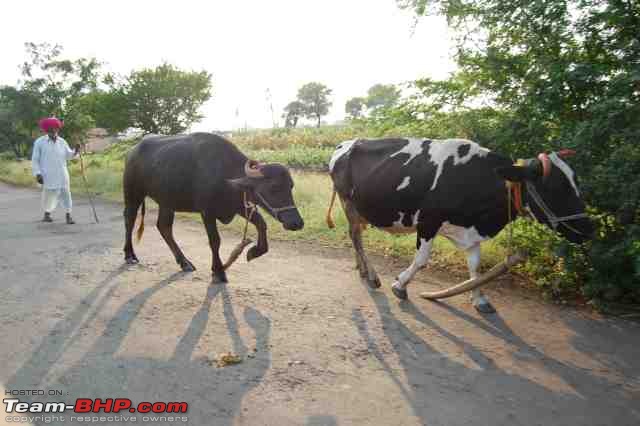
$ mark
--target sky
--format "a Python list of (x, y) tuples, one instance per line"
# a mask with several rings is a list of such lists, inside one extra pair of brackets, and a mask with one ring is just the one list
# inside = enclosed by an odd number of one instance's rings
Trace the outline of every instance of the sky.
[(367, 88), (377, 83), (396, 84), (424, 77), (445, 78), (455, 67), (451, 57), (451, 46), (445, 20), (440, 17), (421, 18), (416, 24), (410, 11), (398, 9), (395, 0), (250, 0), (217, 1), (113, 0), (106, 2), (63, 0), (55, 2), (47, 1), (22, 0), (4, 2), (2, 7), (5, 18), (0, 29), (2, 52), (0, 63), (0, 84), (15, 84), (19, 77), (18, 65), (26, 59), (24, 42), (46, 42), (63, 45), (63, 56), (70, 59), (92, 56), (105, 63), (105, 70), (125, 75), (134, 69), (154, 67), (166, 61), (186, 70), (206, 70), (213, 75), (213, 97), (201, 109), (204, 119), (191, 130), (230, 130), (245, 126), (253, 128), (272, 127), (273, 121), (267, 93), (271, 94), (275, 120), (282, 124), (281, 114), (285, 105), (295, 99), (298, 88), (307, 82), (318, 81), (331, 88), (333, 105), (324, 121), (333, 122), (344, 118), (344, 104), (350, 97), (366, 95)]

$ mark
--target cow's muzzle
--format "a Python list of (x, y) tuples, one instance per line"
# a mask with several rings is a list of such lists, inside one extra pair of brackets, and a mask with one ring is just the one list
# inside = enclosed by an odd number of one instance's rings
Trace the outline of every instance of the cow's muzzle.
[(301, 230), (304, 226), (304, 222), (297, 209), (292, 209), (280, 212), (276, 217), (283, 225), (284, 229), (294, 231)]

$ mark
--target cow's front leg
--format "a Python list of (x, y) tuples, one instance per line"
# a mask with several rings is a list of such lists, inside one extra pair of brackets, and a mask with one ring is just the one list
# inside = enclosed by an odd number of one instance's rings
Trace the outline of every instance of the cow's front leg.
[(267, 253), (268, 252), (267, 231), (267, 227), (266, 223), (263, 218), (258, 211), (254, 211), (250, 218), (250, 222), (255, 226), (258, 233), (258, 240), (255, 246), (253, 246), (248, 250), (247, 255), (247, 261), (250, 261)]
[(428, 240), (420, 237), (418, 233), (417, 251), (412, 264), (400, 274), (392, 285), (392, 291), (396, 297), (402, 300), (406, 300), (408, 297), (406, 287), (414, 276), (418, 270), (422, 269), (428, 262), (431, 252), (434, 237)]
[(207, 233), (212, 253), (212, 270), (213, 282), (218, 283), (226, 283), (228, 282), (226, 274), (224, 270), (222, 262), (220, 258), (219, 251), (221, 244), (221, 239), (217, 227), (216, 218), (210, 214), (203, 213), (202, 217)]
[[(496, 311), (489, 301), (489, 300), (482, 292), (480, 288), (472, 289), (471, 298), (472, 304), (476, 310), (482, 313), (493, 313)], [(469, 274), (471, 279), (475, 279), (478, 275), (477, 271), (480, 265), (481, 253), (480, 245), (479, 243), (466, 250)]]

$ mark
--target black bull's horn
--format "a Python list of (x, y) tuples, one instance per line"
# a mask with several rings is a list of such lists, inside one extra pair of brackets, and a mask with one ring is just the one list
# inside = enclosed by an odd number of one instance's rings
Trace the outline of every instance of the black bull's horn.
[(261, 170), (260, 167), (260, 163), (254, 160), (249, 160), (245, 163), (244, 172), (245, 170), (245, 175), (250, 178), (260, 178), (264, 177), (264, 175)]
[(432, 292), (426, 292), (420, 293), (420, 297), (427, 299), (439, 299), (446, 298), (458, 295), (462, 293), (470, 291), (488, 283), (506, 272), (512, 267), (526, 259), (526, 256), (522, 253), (516, 253), (509, 256), (502, 262), (498, 264), (485, 273), (473, 279), (470, 279), (446, 289)]

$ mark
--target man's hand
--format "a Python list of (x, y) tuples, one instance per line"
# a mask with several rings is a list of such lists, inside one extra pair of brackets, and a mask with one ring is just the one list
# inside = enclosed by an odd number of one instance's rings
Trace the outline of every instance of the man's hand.
[(41, 174), (38, 174), (36, 177), (36, 179), (39, 184), (43, 184), (43, 178)]

